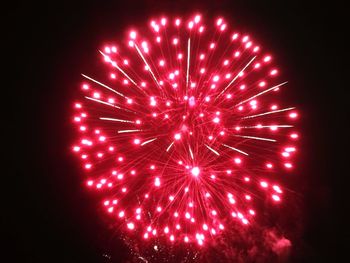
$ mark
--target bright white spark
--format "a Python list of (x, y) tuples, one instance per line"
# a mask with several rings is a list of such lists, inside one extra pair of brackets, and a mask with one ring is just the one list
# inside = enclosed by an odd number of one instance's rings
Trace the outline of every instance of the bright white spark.
[(231, 146), (225, 144), (221, 144), (224, 146), (232, 150), (236, 151), (240, 153), (248, 156), (249, 154), (243, 151)]
[(243, 119), (253, 118), (257, 117), (271, 114), (281, 112), (287, 111), (295, 109), (295, 107), (291, 107), (289, 108), (288, 108), (277, 110), (266, 112), (254, 115), (247, 116), (242, 118)]
[(204, 145), (215, 154), (218, 156), (220, 156), (220, 154), (215, 150), (206, 144)]

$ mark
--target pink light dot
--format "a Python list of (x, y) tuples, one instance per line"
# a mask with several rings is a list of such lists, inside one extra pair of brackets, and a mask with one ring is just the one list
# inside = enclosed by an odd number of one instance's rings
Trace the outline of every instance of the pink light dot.
[(270, 75), (273, 76), (277, 75), (278, 71), (276, 69), (272, 69), (274, 70), (271, 70)]
[(109, 207), (108, 210), (109, 213), (112, 213), (114, 208), (113, 207)]
[(298, 138), (298, 134), (296, 133), (292, 133), (291, 135), (290, 133), (290, 137), (293, 139), (297, 139)]
[(251, 200), (251, 196), (249, 195), (245, 195), (246, 200)]
[(124, 193), (125, 193), (127, 189), (124, 187), (122, 189), (123, 194)]
[(180, 19), (176, 19), (175, 21), (175, 25), (178, 26), (179, 26), (181, 22)]
[(215, 45), (215, 43), (211, 43), (209, 47), (211, 48), (209, 49), (214, 49)]
[(188, 219), (190, 219), (190, 215), (187, 211), (185, 214), (185, 218)]
[(124, 211), (120, 211), (118, 214), (118, 215), (120, 218), (124, 217), (125, 213)]
[(267, 182), (263, 181), (261, 183), (260, 181), (260, 185), (264, 188), (267, 188), (268, 186)]
[(201, 16), (200, 15), (196, 15), (194, 19), (194, 21), (196, 24), (199, 23), (199, 22), (201, 18)]
[(178, 212), (175, 212), (174, 215), (174, 217), (178, 217), (179, 216)]
[(171, 241), (174, 241), (175, 240), (174, 235), (171, 235), (170, 238)]
[(109, 53), (107, 54), (111, 53), (111, 51), (110, 47), (105, 47), (104, 49), (106, 53)]
[(94, 92), (93, 95), (94, 98), (99, 99), (101, 97), (99, 93), (98, 92)]
[(125, 159), (122, 157), (118, 157), (118, 161), (121, 162)]
[(274, 184), (273, 188), (276, 192), (281, 194), (282, 192), (282, 191), (279, 186), (275, 185)]
[(237, 39), (239, 35), (238, 33), (234, 33), (231, 38), (233, 41)]
[(148, 239), (149, 236), (148, 233), (146, 233), (143, 235), (144, 239)]
[(257, 47), (254, 47), (253, 52), (255, 53), (259, 51), (260, 47), (259, 46), (255, 46)]
[(199, 31), (201, 34), (204, 30), (204, 27), (202, 26), (200, 26)]
[(176, 133), (174, 136), (175, 141), (176, 140), (180, 140), (181, 138), (181, 134), (180, 133)]
[(157, 208), (157, 212), (161, 212), (162, 209), (159, 205)]
[(155, 183), (154, 183), (156, 187), (159, 187), (160, 185), (160, 180), (157, 176), (155, 179)]
[(217, 215), (217, 212), (214, 210), (212, 210), (211, 213), (214, 217), (215, 216)]
[(246, 88), (246, 85), (242, 84), (241, 86), (240, 84), (240, 89), (243, 90)]
[(219, 26), (222, 24), (223, 20), (224, 19), (220, 18), (218, 19), (217, 20), (216, 25)]
[(73, 149), (73, 151), (78, 152), (80, 151), (80, 147), (78, 146), (74, 146)]
[(261, 81), (260, 83), (259, 81), (259, 87), (265, 87), (266, 86), (266, 82), (265, 81)]
[(192, 29), (194, 25), (193, 21), (190, 21), (188, 24), (188, 28), (191, 29)]
[(243, 217), (242, 222), (243, 224), (247, 225), (248, 224), (248, 220), (244, 218)]
[(267, 55), (268, 56), (265, 56), (263, 60), (264, 62), (268, 62), (271, 61), (272, 57), (271, 59), (271, 56)]
[(85, 164), (85, 168), (87, 169), (91, 169), (92, 165), (93, 164), (87, 163), (89, 164)]
[(165, 26), (167, 22), (166, 18), (162, 18), (161, 21), (161, 25)]
[(216, 82), (219, 80), (219, 76), (217, 74), (215, 77), (214, 75), (213, 81)]
[(240, 56), (240, 52), (238, 51), (237, 50), (234, 54), (234, 57), (239, 57)]
[(131, 222), (127, 224), (128, 229), (133, 230), (135, 227), (134, 223)]
[(164, 66), (165, 64), (164, 60), (160, 60), (159, 63), (160, 66)]
[(291, 169), (293, 167), (291, 163), (285, 163), (284, 165), (287, 169)]
[(238, 158), (234, 158), (234, 162), (237, 164), (241, 164), (242, 160), (241, 159), (237, 157)]
[(244, 181), (249, 182), (250, 180), (250, 178), (249, 177), (245, 177), (244, 180)]
[(297, 118), (298, 116), (296, 112), (293, 112), (289, 114), (289, 117), (293, 119)]
[(260, 63), (256, 63), (254, 66), (255, 69), (257, 69), (261, 67), (261, 64)]
[(169, 228), (167, 227), (164, 228), (164, 233), (167, 233), (165, 234), (169, 233)]
[(213, 119), (214, 124), (215, 123), (219, 123), (220, 122), (220, 118), (216, 117)]
[(177, 57), (180, 61), (183, 57), (183, 56), (180, 52), (180, 55), (179, 53)]
[(106, 137), (104, 136), (100, 136), (99, 139), (99, 141), (104, 142), (106, 139)]
[(251, 41), (247, 43), (246, 42), (245, 48), (250, 48), (252, 46), (252, 42)]
[(273, 164), (271, 163), (267, 163), (266, 166), (268, 169), (272, 169), (273, 168)]
[(128, 97), (127, 102), (128, 104), (132, 104), (133, 102), (133, 100), (129, 98)]
[(134, 144), (136, 145), (140, 144), (140, 139), (134, 139)]
[(279, 196), (277, 195), (272, 195), (272, 199), (277, 202), (281, 200)]
[(169, 200), (172, 201), (174, 200), (174, 196), (169, 196)]
[(93, 182), (94, 181), (91, 180), (87, 181), (87, 185), (90, 186), (94, 185), (93, 184)]
[(275, 125), (271, 125), (270, 128), (271, 131), (275, 131), (279, 128)]
[(136, 39), (137, 33), (135, 31), (131, 31), (129, 36), (130, 36), (131, 39)]
[(186, 235), (184, 238), (184, 242), (188, 243), (189, 241), (189, 239)]
[(159, 37), (156, 37), (156, 42), (159, 43), (161, 42), (161, 37), (157, 36)]
[(88, 90), (89, 89), (89, 85), (85, 84), (83, 84), (82, 87), (83, 90)]

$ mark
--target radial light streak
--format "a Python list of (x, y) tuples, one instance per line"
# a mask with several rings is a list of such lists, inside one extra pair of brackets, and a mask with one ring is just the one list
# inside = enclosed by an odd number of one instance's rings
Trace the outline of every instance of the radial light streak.
[(272, 87), (257, 94), (251, 97), (249, 97), (249, 98), (238, 103), (236, 106), (238, 106), (246, 102), (258, 97), (262, 95), (278, 88), (281, 86), (282, 86), (288, 83), (287, 81), (282, 83), (281, 83)]
[(220, 154), (215, 150), (206, 144), (204, 145), (211, 151), (218, 156), (220, 156)]
[(135, 233), (130, 235), (134, 241), (155, 242), (158, 250), (160, 242), (171, 246), (194, 243), (202, 247), (220, 237), (222, 232), (235, 228), (245, 228), (256, 225), (266, 212), (266, 202), (278, 206), (288, 194), (283, 189), (284, 174), (296, 168), (295, 157), (298, 153), (297, 144), (300, 134), (294, 127), (300, 115), (293, 107), (287, 107), (279, 95), (279, 88), (287, 83), (279, 79), (279, 70), (274, 63), (272, 55), (266, 52), (249, 36), (231, 29), (222, 17), (205, 25), (203, 17), (197, 14), (188, 20), (179, 18), (173, 19), (164, 17), (150, 21), (150, 29), (130, 30), (126, 40), (118, 44), (106, 45), (100, 52), (105, 71), (97, 69), (105, 79), (101, 82), (82, 73), (81, 99), (74, 102), (73, 122), (79, 135), (71, 149), (79, 159), (86, 174), (86, 185), (89, 189), (98, 191), (102, 206), (111, 221), (117, 220), (122, 232)]
[(258, 117), (272, 114), (277, 113), (288, 111), (295, 109), (295, 107), (291, 107), (287, 108), (278, 110), (275, 110), (271, 111), (258, 114), (254, 115), (253, 115), (242, 117), (242, 119), (254, 118)]
[(230, 149), (238, 152), (247, 156), (249, 155), (249, 154), (243, 151), (231, 146), (225, 144), (221, 144), (224, 146)]
[(100, 82), (86, 75), (82, 74), (81, 74), (83, 77), (88, 79), (107, 89), (117, 94), (122, 97), (126, 98), (126, 96), (119, 92)]
[(275, 142), (277, 141), (274, 139), (265, 138), (261, 137), (248, 136), (240, 135), (232, 135), (236, 137), (251, 139), (258, 140), (266, 141)]
[(157, 140), (157, 138), (153, 138), (153, 139), (148, 140), (142, 143), (141, 142), (141, 146), (143, 146), (156, 140)]

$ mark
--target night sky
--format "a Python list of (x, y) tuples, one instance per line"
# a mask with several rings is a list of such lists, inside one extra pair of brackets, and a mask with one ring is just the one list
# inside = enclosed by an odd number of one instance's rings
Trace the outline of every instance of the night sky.
[(349, 175), (348, 166), (349, 133), (348, 88), (348, 84), (344, 80), (349, 73), (348, 58), (349, 43), (346, 39), (348, 32), (344, 6), (332, 0), (330, 4), (308, 1), (308, 5), (301, 1), (211, 1), (143, 1), (125, 0), (127, 1), (99, 1), (93, 2), (63, 1), (40, 3), (33, 1), (12, 1), (10, 6), (2, 10), (5, 30), (2, 40), (7, 45), (1, 52), (10, 58), (9, 65), (3, 61), (9, 73), (3, 77), (10, 80), (8, 84), (2, 83), (2, 101), (4, 105), (2, 127), (8, 135), (3, 137), (8, 150), (3, 150), (3, 154), (7, 156), (2, 167), (2, 210), (1, 214), (4, 231), (1, 235), (5, 246), (0, 258), (6, 258), (1, 262), (127, 262), (130, 258), (127, 247), (119, 241), (113, 229), (109, 229), (101, 213), (97, 211), (97, 202), (95, 196), (87, 192), (83, 184), (83, 177), (78, 161), (69, 150), (75, 137), (71, 120), (71, 102), (76, 98), (82, 70), (96, 65), (96, 50), (108, 40), (117, 40), (123, 38), (126, 26), (143, 24), (151, 17), (164, 14), (193, 14), (196, 10), (207, 16), (222, 15), (240, 30), (250, 33), (262, 46), (271, 50), (286, 73), (290, 84), (287, 94), (291, 102), (298, 107), (301, 113), (302, 152), (300, 156), (297, 179), (291, 179), (291, 183), (301, 203), (300, 208), (302, 232), (297, 244), (292, 250), (291, 262), (338, 262), (341, 254), (350, 243), (348, 222), (345, 217), (349, 199), (345, 190)]

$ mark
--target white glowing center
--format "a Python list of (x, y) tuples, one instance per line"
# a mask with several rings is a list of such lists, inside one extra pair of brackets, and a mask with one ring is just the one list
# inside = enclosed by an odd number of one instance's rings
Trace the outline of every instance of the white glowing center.
[(201, 170), (197, 167), (194, 167), (194, 169), (193, 167), (191, 171), (192, 175), (197, 177), (199, 175), (200, 171)]

